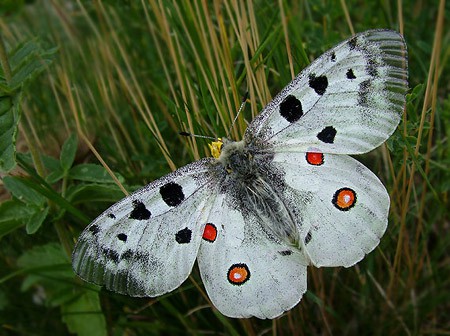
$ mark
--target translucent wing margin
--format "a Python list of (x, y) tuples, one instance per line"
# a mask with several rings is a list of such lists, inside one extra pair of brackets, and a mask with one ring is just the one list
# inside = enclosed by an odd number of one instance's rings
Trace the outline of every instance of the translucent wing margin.
[(245, 136), (246, 142), (250, 144), (255, 141), (271, 144), (274, 151), (294, 151), (305, 152), (313, 149), (325, 153), (348, 154), (359, 154), (372, 150), (386, 140), (394, 131), (399, 122), (405, 103), (405, 96), (407, 89), (407, 56), (406, 45), (401, 35), (396, 32), (388, 30), (371, 30), (357, 35), (341, 43), (324, 54), (313, 62), (305, 69), (263, 109), (260, 115), (255, 118), (247, 129)]
[(214, 159), (209, 158), (192, 163), (153, 182), (113, 205), (91, 223), (81, 234), (72, 256), (73, 270), (84, 280), (105, 286), (109, 290), (133, 296), (157, 296), (177, 288), (189, 275), (196, 258), (209, 208), (209, 198), (214, 189), (210, 187), (212, 181), (208, 169)]

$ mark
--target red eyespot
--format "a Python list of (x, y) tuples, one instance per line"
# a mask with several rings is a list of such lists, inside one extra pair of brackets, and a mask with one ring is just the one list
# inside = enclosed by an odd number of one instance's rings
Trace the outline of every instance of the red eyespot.
[(217, 229), (215, 225), (211, 223), (207, 223), (205, 226), (203, 234), (203, 239), (209, 242), (213, 242), (216, 240), (217, 236)]
[(230, 268), (227, 275), (228, 281), (232, 284), (237, 285), (241, 285), (248, 281), (250, 277), (250, 272), (248, 266), (245, 264), (235, 264), (230, 267)]
[(306, 155), (306, 160), (309, 164), (319, 166), (323, 164), (324, 162), (324, 157), (323, 153), (313, 152), (307, 152)]
[(357, 199), (355, 191), (349, 188), (341, 188), (335, 192), (332, 202), (338, 210), (346, 211), (353, 207), (356, 203), (356, 199)]

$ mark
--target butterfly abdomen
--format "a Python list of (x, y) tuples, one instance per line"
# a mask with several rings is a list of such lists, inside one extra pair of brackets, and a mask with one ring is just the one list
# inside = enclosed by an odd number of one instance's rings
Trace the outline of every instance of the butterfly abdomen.
[(232, 204), (233, 208), (238, 209), (244, 214), (255, 216), (260, 219), (261, 229), (265, 231), (270, 238), (286, 242), (290, 245), (297, 245), (298, 241), (298, 232), (295, 221), (282, 200), (282, 195), (284, 188), (283, 177), (283, 173), (277, 170), (270, 164), (273, 156), (267, 153), (263, 154), (252, 151), (252, 147), (245, 143), (245, 141), (235, 142), (226, 140), (223, 147), (219, 160), (224, 181), (221, 185), (223, 192), (231, 195)]

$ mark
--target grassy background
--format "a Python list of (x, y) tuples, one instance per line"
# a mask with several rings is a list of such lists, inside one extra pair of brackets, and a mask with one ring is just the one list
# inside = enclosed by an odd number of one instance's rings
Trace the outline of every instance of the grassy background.
[[(37, 204), (47, 211), (40, 226), (34, 227), (23, 218), (16, 218), (12, 229), (5, 230), (5, 220), (0, 223), (0, 334), (15, 335), (77, 334), (82, 335), (143, 335), (163, 333), (278, 335), (341, 334), (450, 334), (449, 190), (450, 184), (448, 135), (450, 131), (449, 64), (450, 33), (443, 20), (450, 12), (445, 2), (401, 1), (255, 1), (80, 1), (37, 0), (14, 4), (0, 16), (0, 33), (8, 50), (12, 50), (23, 41), (38, 38), (37, 43), (44, 48), (59, 47), (53, 63), (25, 90), (17, 147), (22, 154), (20, 167), (3, 177), (1, 213), (14, 213), (18, 205), (28, 208)], [(179, 130), (219, 137), (228, 131), (245, 91), (249, 91), (249, 102), (232, 131), (232, 138), (240, 139), (249, 120), (307, 64), (326, 50), (354, 33), (374, 28), (391, 28), (404, 34), (409, 50), (410, 92), (405, 116), (397, 131), (385, 145), (359, 159), (380, 177), (392, 198), (389, 227), (378, 248), (357, 265), (349, 269), (340, 268), (308, 269), (308, 291), (299, 305), (277, 320), (228, 319), (212, 308), (205, 294), (196, 266), (191, 276), (180, 288), (160, 298), (134, 299), (101, 290), (76, 278), (70, 268), (70, 253), (81, 230), (110, 204), (122, 198), (124, 194), (193, 160), (208, 155), (207, 141), (178, 137)], [(55, 192), (22, 197), (12, 177), (24, 175), (35, 181), (41, 177)], [(105, 162), (118, 178), (121, 188), (95, 167), (84, 164)]]

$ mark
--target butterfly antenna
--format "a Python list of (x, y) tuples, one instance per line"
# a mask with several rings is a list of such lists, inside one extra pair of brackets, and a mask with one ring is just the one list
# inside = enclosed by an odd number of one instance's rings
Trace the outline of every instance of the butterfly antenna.
[(216, 138), (209, 136), (198, 135), (187, 132), (182, 131), (178, 133), (180, 134), (179, 135), (188, 137), (203, 138), (213, 140), (217, 140)]
[(237, 113), (231, 125), (227, 134), (227, 136), (228, 138), (230, 134), (237, 120), (237, 119), (244, 107), (248, 98), (248, 91), (247, 91), (244, 96), (242, 100), (241, 104)]

